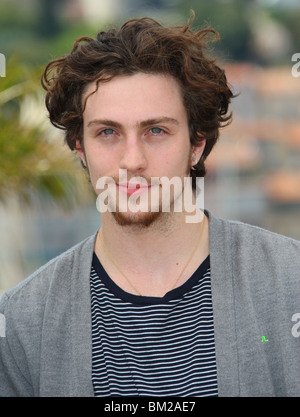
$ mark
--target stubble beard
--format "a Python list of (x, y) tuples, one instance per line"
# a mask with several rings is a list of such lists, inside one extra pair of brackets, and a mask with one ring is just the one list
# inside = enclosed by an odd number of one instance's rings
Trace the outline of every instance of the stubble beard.
[[(136, 212), (131, 211), (127, 203), (127, 210), (124, 212), (119, 210), (119, 200), (117, 204), (116, 210), (110, 211), (115, 221), (119, 226), (126, 227), (130, 227), (134, 229), (147, 229), (154, 226), (156, 224), (166, 215), (171, 214), (163, 212), (160, 202), (157, 202), (156, 208), (152, 211), (150, 206), (151, 196), (151, 192), (149, 192), (147, 200), (148, 202), (148, 207), (146, 211), (141, 211), (139, 210)], [(146, 183), (151, 184), (151, 179), (148, 179)], [(137, 202), (138, 202), (141, 197), (138, 197)], [(159, 201), (162, 199), (160, 194)]]
[[(117, 224), (122, 227), (130, 227), (137, 230), (145, 230), (150, 228), (157, 229), (168, 229), (168, 225), (170, 226), (174, 221), (174, 215), (179, 213), (174, 212), (175, 199), (173, 198), (170, 205), (170, 211), (164, 211), (162, 206), (161, 197), (161, 193), (159, 193), (160, 197), (159, 198), (158, 206), (156, 210), (150, 210), (150, 205), (148, 211), (138, 212), (133, 212), (129, 210), (125, 212), (118, 210), (118, 209), (110, 211), (110, 213)], [(184, 189), (184, 185), (182, 185), (182, 189), (180, 195), (176, 198), (182, 198), (183, 193)], [(189, 176), (189, 172), (190, 168), (187, 162), (186, 176)], [(117, 184), (118, 182), (118, 177), (112, 177)], [(151, 178), (146, 181), (150, 184), (151, 182)]]
[(130, 213), (125, 213), (116, 211), (111, 213), (114, 219), (119, 226), (129, 226), (133, 227), (137, 229), (146, 229), (155, 224), (165, 215), (170, 213), (165, 213), (161, 211), (156, 212)]
[(175, 215), (179, 213), (174, 212), (175, 201), (179, 198), (183, 199), (183, 194), (184, 186), (182, 185), (181, 192), (174, 199), (174, 194), (170, 200), (170, 210), (166, 211), (163, 209), (162, 202), (162, 193), (160, 188), (159, 201), (157, 203), (155, 211), (151, 211), (149, 203), (148, 211), (138, 212), (133, 212), (129, 210), (122, 212), (118, 210), (112, 211), (111, 213), (115, 221), (119, 226), (126, 227), (130, 227), (134, 230), (159, 229), (161, 230), (169, 227), (166, 226), (173, 224)]

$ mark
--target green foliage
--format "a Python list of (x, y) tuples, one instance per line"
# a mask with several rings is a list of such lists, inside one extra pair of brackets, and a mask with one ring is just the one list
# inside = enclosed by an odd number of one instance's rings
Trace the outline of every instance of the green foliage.
[(270, 16), (276, 21), (280, 23), (289, 30), (292, 40), (292, 47), (293, 53), (300, 52), (300, 3), (299, 7), (295, 9), (274, 9), (270, 10)]
[(80, 22), (72, 23), (65, 20), (58, 13), (56, 17), (58, 21), (54, 22), (54, 16), (52, 16), (52, 22), (50, 26), (45, 25), (44, 21), (49, 22), (49, 17), (43, 7), (43, 3), (39, 2), (39, 7), (33, 9), (24, 7), (19, 8), (8, 0), (0, 4), (0, 52), (4, 53), (7, 58), (14, 56), (18, 56), (19, 62), (27, 65), (42, 66), (50, 60), (63, 54), (69, 52), (76, 38), (89, 35), (93, 36), (100, 27), (94, 28), (84, 22)]
[[(214, 45), (216, 55), (228, 61), (247, 61), (264, 63), (264, 56), (261, 56), (261, 52), (255, 49), (254, 40), (256, 34), (257, 28), (253, 26), (253, 21), (265, 15), (284, 28), (291, 38), (294, 45), (295, 52), (300, 49), (300, 6), (290, 9), (282, 7), (264, 7), (256, 0), (189, 0), (188, 2), (179, 0), (179, 8), (182, 15), (187, 16), (191, 8), (195, 11), (197, 18), (195, 23), (201, 27), (206, 24), (217, 30), (221, 37), (221, 41)], [(267, 63), (272, 64), (272, 62)]]
[(0, 79), (1, 87), (0, 100), (0, 198), (3, 203), (11, 196), (17, 196), (21, 202), (29, 204), (39, 196), (42, 200), (49, 199), (65, 208), (70, 208), (84, 202), (91, 196), (87, 182), (74, 158), (63, 144), (63, 140), (51, 136), (50, 123), (47, 129), (47, 120), (35, 123), (28, 120), (22, 120), (22, 110), (26, 104), (25, 99), (29, 97), (39, 120), (43, 111), (40, 107), (40, 89), (39, 82), (40, 70), (30, 70), (21, 66), (14, 59), (8, 62), (8, 77)]
[(187, 3), (183, 2), (181, 6), (181, 10), (184, 15), (188, 14), (189, 9), (193, 9), (196, 14), (196, 19), (195, 24), (201, 27), (204, 25), (212, 27), (218, 31), (221, 38), (219, 42), (214, 46), (219, 56), (229, 60), (245, 60), (253, 59), (252, 52), (249, 46), (249, 41), (251, 36), (251, 32), (247, 15), (247, 8), (245, 8), (245, 2), (241, 0), (231, 0), (225, 1), (215, 0), (205, 1), (191, 0)]

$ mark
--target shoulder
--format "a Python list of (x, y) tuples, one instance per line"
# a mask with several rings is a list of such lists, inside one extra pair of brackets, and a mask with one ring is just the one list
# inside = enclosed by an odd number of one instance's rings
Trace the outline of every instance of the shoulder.
[[(300, 241), (267, 230), (259, 227), (236, 221), (218, 218), (209, 213), (210, 221), (210, 241), (212, 274), (221, 282), (226, 281), (226, 285), (234, 287), (235, 303), (239, 299), (243, 301), (243, 306), (253, 304), (262, 308), (260, 302), (268, 301), (267, 306), (280, 304), (280, 312), (289, 307), (289, 313), (286, 317), (291, 317), (294, 313), (299, 311), (300, 289)], [(222, 291), (226, 291), (226, 287), (222, 286)]]
[(300, 241), (253, 225), (247, 224), (237, 221), (228, 221), (231, 237), (232, 244), (240, 248), (243, 247), (244, 250), (250, 253), (260, 251), (266, 256), (274, 257), (278, 259), (284, 259), (286, 256), (289, 260), (295, 256), (298, 256), (298, 260), (300, 260)]
[(225, 265), (238, 276), (251, 276), (253, 283), (256, 277), (259, 282), (263, 276), (273, 277), (272, 279), (288, 281), (293, 283), (299, 286), (300, 272), (300, 241), (267, 230), (259, 227), (237, 221), (218, 218), (209, 213), (210, 223), (210, 237), (211, 257), (219, 267), (220, 271), (224, 269)]
[(19, 303), (24, 306), (24, 304), (36, 305), (37, 307), (41, 304), (42, 300), (46, 298), (48, 293), (58, 280), (62, 288), (67, 285), (75, 271), (78, 264), (87, 257), (92, 254), (95, 236), (94, 234), (43, 265), (32, 274), (4, 294), (0, 300), (0, 312), (11, 303), (14, 305), (15, 310)]
[[(40, 392), (40, 377), (37, 372), (49, 359), (55, 362), (57, 355), (53, 350), (53, 346), (61, 357), (65, 356), (61, 353), (68, 350), (72, 325), (72, 319), (78, 327), (81, 320), (87, 327), (88, 317), (86, 313), (88, 303), (85, 302), (89, 294), (89, 274), (94, 245), (95, 236), (91, 236), (47, 263), (22, 282), (4, 294), (0, 301), (0, 396), (33, 396)], [(3, 368), (7, 371), (1, 373)]]
[(255, 248), (269, 248), (270, 251), (293, 251), (298, 252), (300, 249), (300, 241), (268, 230), (257, 226), (234, 220), (223, 219), (215, 216), (210, 213), (209, 214), (210, 221), (212, 226), (210, 232), (211, 230), (212, 240), (221, 240), (229, 242), (233, 245), (251, 252)]

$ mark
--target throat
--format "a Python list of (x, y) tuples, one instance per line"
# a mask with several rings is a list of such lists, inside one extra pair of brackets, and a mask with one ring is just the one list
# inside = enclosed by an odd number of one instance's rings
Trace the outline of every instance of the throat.
[[(207, 228), (204, 215), (204, 219), (198, 228), (194, 227), (193, 234), (187, 234), (186, 239), (182, 240), (177, 235), (177, 240), (170, 238), (166, 240), (170, 243), (162, 245), (162, 242), (166, 243), (161, 236), (157, 243), (149, 241), (149, 235), (143, 243), (141, 240), (138, 246), (129, 235), (126, 250), (122, 251), (120, 246), (117, 252), (118, 242), (114, 240), (116, 246), (112, 245), (106, 245), (105, 236), (102, 236), (102, 231), (100, 228), (96, 242), (95, 251), (106, 272), (116, 284), (123, 290), (132, 294), (145, 296), (162, 297), (168, 292), (186, 282), (207, 256), (209, 253), (209, 246), (207, 240)], [(151, 251), (144, 249), (148, 247), (153, 247)], [(161, 249), (155, 251), (156, 247)]]

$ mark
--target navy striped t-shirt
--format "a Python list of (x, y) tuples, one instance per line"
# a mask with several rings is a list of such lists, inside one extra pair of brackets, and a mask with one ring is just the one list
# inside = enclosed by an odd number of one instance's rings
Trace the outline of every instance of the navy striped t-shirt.
[(92, 342), (92, 379), (95, 396), (171, 396), (175, 397), (200, 396), (218, 396), (212, 301), (211, 293), (209, 256), (183, 285), (169, 292), (163, 297), (148, 297), (135, 295), (125, 292), (112, 281), (94, 253), (91, 274)]

